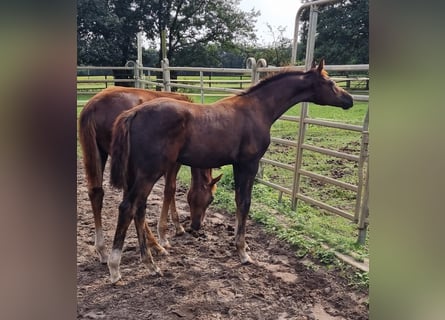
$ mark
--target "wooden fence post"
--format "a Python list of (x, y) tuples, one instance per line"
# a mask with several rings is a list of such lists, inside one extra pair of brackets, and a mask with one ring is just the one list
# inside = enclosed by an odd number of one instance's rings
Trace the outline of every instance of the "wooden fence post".
[(164, 91), (171, 92), (170, 81), (170, 76), (169, 63), (168, 58), (166, 58), (161, 61), (161, 66), (163, 71), (163, 77)]

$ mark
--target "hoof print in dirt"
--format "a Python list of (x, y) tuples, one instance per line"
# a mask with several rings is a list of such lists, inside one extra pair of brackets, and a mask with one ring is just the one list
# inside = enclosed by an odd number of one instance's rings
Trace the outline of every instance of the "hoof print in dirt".
[(191, 235), (196, 238), (202, 239), (206, 239), (207, 237), (207, 235), (202, 230), (198, 231), (191, 229), (190, 232)]
[(189, 225), (185, 228), (186, 232), (193, 236), (193, 237), (198, 238), (204, 239), (208, 237), (207, 236), (203, 230), (195, 230)]

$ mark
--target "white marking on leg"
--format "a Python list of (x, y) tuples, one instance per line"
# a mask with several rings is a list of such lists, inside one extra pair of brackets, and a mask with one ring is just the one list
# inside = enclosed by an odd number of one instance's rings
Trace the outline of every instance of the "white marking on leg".
[(149, 248), (147, 251), (147, 256), (143, 257), (141, 255), (141, 260), (143, 264), (145, 264), (149, 271), (149, 274), (152, 275), (157, 275), (155, 274), (162, 276), (163, 274), (159, 268), (154, 262), (153, 257)]
[(176, 236), (179, 236), (184, 234), (185, 232), (185, 231), (182, 225), (178, 222), (176, 225)]
[(100, 262), (104, 264), (107, 263), (108, 259), (108, 255), (107, 255), (105, 246), (104, 241), (103, 231), (102, 228), (97, 228), (95, 234), (95, 248), (97, 253), (99, 257)]
[(247, 246), (244, 235), (240, 235), (238, 233), (235, 237), (235, 242), (237, 250), (238, 253), (242, 264), (254, 263), (253, 262), (253, 261), (246, 251)]
[(117, 249), (113, 249), (109, 257), (108, 262), (108, 266), (110, 273), (110, 277), (111, 283), (115, 283), (119, 280), (121, 279), (121, 275), (119, 271), (119, 267), (121, 258), (121, 250)]
[[(170, 249), (171, 247), (171, 246), (168, 239), (166, 238), (168, 237), (158, 237), (160, 238), (159, 241), (160, 246), (164, 248)], [(166, 250), (164, 249), (163, 251), (159, 251), (158, 253), (163, 254), (165, 254)]]

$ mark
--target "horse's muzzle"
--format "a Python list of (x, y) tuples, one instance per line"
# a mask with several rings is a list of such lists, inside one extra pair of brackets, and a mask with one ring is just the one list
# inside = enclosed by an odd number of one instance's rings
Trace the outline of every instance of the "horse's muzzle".
[(345, 96), (344, 102), (342, 106), (342, 109), (346, 110), (351, 108), (353, 105), (354, 104), (352, 96), (347, 96), (346, 98)]

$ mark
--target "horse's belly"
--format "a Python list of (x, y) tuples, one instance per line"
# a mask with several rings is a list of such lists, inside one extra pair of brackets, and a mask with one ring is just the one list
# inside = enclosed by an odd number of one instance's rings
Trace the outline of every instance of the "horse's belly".
[(219, 152), (211, 147), (206, 147), (205, 149), (199, 148), (191, 150), (185, 150), (181, 152), (178, 158), (178, 162), (192, 167), (201, 168), (215, 168), (223, 166), (223, 165), (232, 164), (235, 162), (235, 156), (230, 152)]

